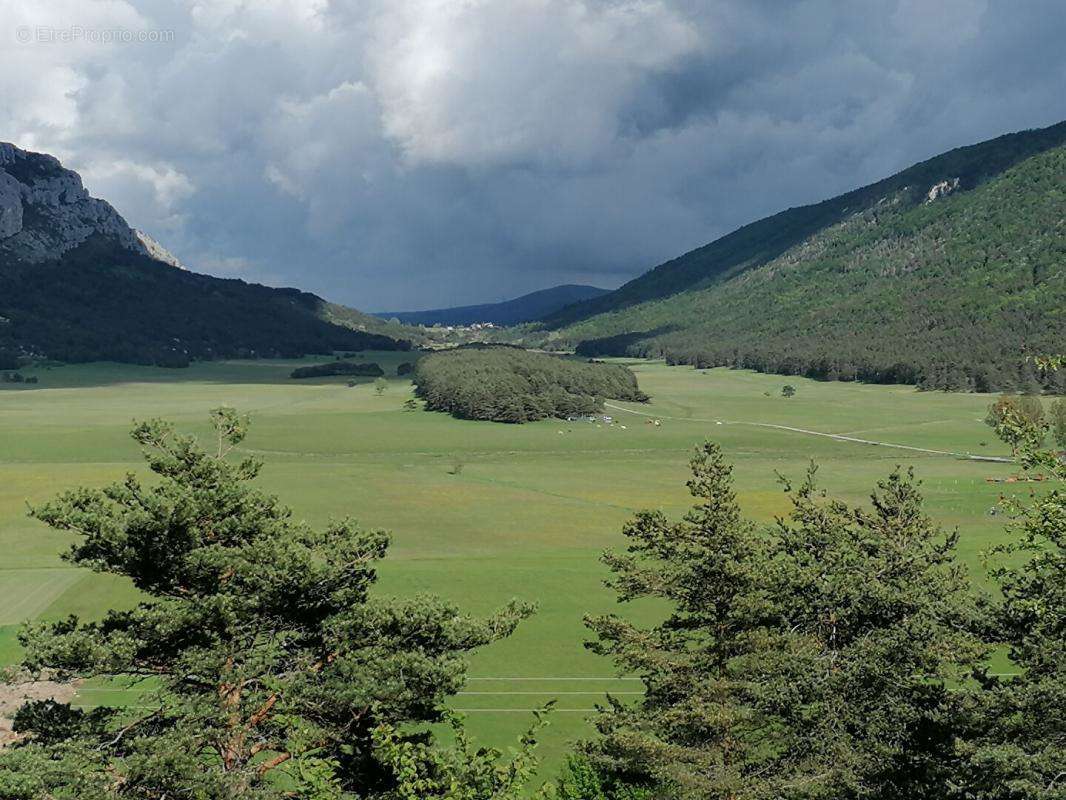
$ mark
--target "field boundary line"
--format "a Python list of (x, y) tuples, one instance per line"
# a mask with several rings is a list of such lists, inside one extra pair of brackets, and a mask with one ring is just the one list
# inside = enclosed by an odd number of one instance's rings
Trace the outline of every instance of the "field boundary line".
[(937, 455), (946, 455), (965, 460), (993, 462), (998, 463), (1013, 463), (1013, 459), (1003, 457), (985, 456), (954, 452), (859, 438), (842, 434), (836, 434), (773, 423), (712, 419), (674, 417), (648, 413), (626, 408), (605, 402), (604, 406), (615, 410), (653, 418), (687, 422), (702, 422), (729, 425), (744, 425), (775, 429), (828, 438), (840, 441), (899, 449)]

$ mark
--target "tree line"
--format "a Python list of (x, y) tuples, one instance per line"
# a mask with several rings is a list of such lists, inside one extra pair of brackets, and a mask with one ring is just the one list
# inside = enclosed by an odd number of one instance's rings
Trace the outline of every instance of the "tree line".
[(604, 398), (642, 402), (648, 398), (639, 388), (635, 374), (623, 365), (586, 362), (504, 346), (472, 346), (428, 355), (418, 361), (413, 374), (416, 394), (424, 400), (427, 409), (447, 412), (459, 418), (516, 423), (602, 411)]
[(379, 377), (386, 374), (380, 365), (374, 362), (356, 363), (344, 360), (336, 360), (329, 362), (297, 368), (290, 373), (292, 379), (301, 379), (342, 375), (349, 376), (356, 376)]
[(813, 380), (913, 385), (924, 391), (1008, 392), (1066, 394), (1066, 372), (1041, 372), (1030, 358), (1016, 354), (1005, 356), (998, 352), (984, 362), (971, 351), (955, 348), (949, 352), (924, 355), (919, 345), (912, 354), (873, 352), (885, 348), (868, 346), (860, 341), (849, 343), (842, 342), (827, 356), (823, 347), (803, 341), (789, 342), (786, 347), (755, 343), (748, 349), (731, 344), (715, 346), (703, 341), (668, 345), (628, 335), (581, 341), (575, 348), (577, 354), (588, 357), (621, 356), (661, 358), (671, 365), (690, 365), (698, 369), (721, 367), (751, 370), (762, 373), (803, 376)]
[[(561, 775), (538, 790), (543, 800), (704, 800), (866, 798), (909, 800), (1050, 800), (1066, 794), (1066, 463), (1042, 446), (1049, 424), (1015, 402), (999, 402), (989, 412), (997, 434), (1015, 445), (1023, 475), (1041, 476), (1040, 491), (1008, 503), (1012, 531), (991, 574), (997, 593), (979, 595), (957, 559), (958, 532), (944, 532), (924, 512), (920, 484), (910, 472), (895, 469), (875, 487), (869, 505), (852, 506), (819, 489), (814, 466), (796, 484), (783, 479), (792, 510), (768, 528), (746, 518), (737, 501), (730, 467), (717, 444), (703, 444), (691, 460), (692, 508), (678, 520), (656, 510), (637, 513), (624, 527), (625, 549), (602, 556), (620, 604), (653, 599), (665, 612), (658, 624), (640, 625), (620, 612), (588, 617), (589, 647), (643, 681), (645, 692), (634, 704), (608, 697), (596, 721), (597, 734), (576, 747)], [(372, 590), (390, 537), (343, 519), (318, 528), (298, 521), (278, 499), (253, 488), (262, 464), (237, 452), (250, 423), (230, 408), (212, 413), (215, 435), (208, 447), (157, 419), (133, 427), (155, 480), (147, 484), (133, 474), (102, 489), (76, 489), (30, 511), (36, 519), (73, 537), (68, 562), (130, 579), (145, 597), (135, 609), (110, 612), (99, 622), (71, 618), (26, 626), (19, 637), (30, 674), (139, 682), (145, 691), (136, 706), (81, 709), (50, 701), (27, 702), (14, 718), (19, 742), (0, 751), (0, 799), (9, 800), (152, 798), (363, 800), (516, 800), (532, 788), (540, 714), (510, 753), (477, 747), (443, 703), (464, 685), (467, 653), (510, 635), (535, 608), (515, 600), (487, 617), (471, 616), (439, 597), (385, 597)], [(1010, 656), (1010, 675), (992, 673), (987, 664), (994, 650)], [(443, 738), (434, 726), (443, 721), (453, 730)]]

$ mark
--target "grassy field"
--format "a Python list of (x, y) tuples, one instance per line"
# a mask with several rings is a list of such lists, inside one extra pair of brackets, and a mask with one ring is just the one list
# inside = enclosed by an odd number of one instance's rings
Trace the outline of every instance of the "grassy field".
[[(774, 472), (800, 477), (811, 458), (819, 462), (821, 484), (840, 497), (860, 503), (895, 464), (914, 465), (923, 480), (930, 512), (946, 527), (960, 528), (960, 551), (976, 577), (984, 575), (982, 553), (1002, 536), (1002, 518), (988, 514), (1004, 487), (985, 480), (1010, 474), (1009, 465), (844, 441), (744, 423), (766, 423), (936, 450), (1003, 456), (1006, 452), (982, 423), (988, 396), (920, 393), (909, 387), (822, 383), (721, 369), (701, 371), (644, 361), (632, 364), (653, 402), (628, 408), (660, 419), (613, 409), (617, 425), (552, 421), (516, 426), (456, 420), (442, 414), (402, 410), (412, 388), (406, 379), (391, 378), (388, 390), (378, 397), (368, 379), (351, 389), (342, 378), (295, 382), (287, 378), (296, 361), (202, 363), (182, 371), (102, 364), (35, 369), (39, 384), (0, 388), (0, 664), (17, 659), (16, 626), (25, 619), (88, 615), (135, 601), (132, 590), (120, 580), (68, 568), (58, 557), (68, 540), (26, 517), (26, 502), (40, 502), (66, 487), (101, 483), (142, 467), (138, 450), (127, 434), (132, 419), (161, 415), (189, 430), (206, 432), (206, 411), (223, 403), (253, 414), (254, 426), (244, 445), (267, 461), (261, 482), (314, 524), (345, 515), (394, 531), (394, 546), (382, 572), (382, 593), (434, 592), (455, 599), (472, 611), (485, 611), (512, 597), (538, 601), (541, 611), (512, 638), (475, 656), (469, 685), (454, 706), (466, 710), (479, 740), (505, 746), (530, 721), (527, 711), (557, 697), (559, 707), (542, 749), (550, 766), (568, 742), (588, 732), (586, 716), (604, 692), (636, 693), (640, 684), (614, 675), (610, 664), (583, 650), (582, 614), (613, 608), (597, 558), (603, 549), (621, 544), (620, 525), (639, 507), (660, 507), (675, 513), (686, 508), (687, 461), (694, 445), (709, 437), (721, 443), (734, 463), (741, 502), (751, 516), (768, 521), (789, 509)], [(111, 702), (116, 690), (88, 687), (81, 692), (82, 703)], [(366, 354), (392, 374), (409, 353)], [(798, 388), (793, 399), (779, 396), (785, 382)]]

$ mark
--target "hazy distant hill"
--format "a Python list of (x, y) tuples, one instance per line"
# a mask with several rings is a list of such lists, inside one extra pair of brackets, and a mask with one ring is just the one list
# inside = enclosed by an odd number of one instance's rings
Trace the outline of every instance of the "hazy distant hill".
[(767, 371), (832, 379), (912, 382), (933, 388), (1034, 388), (1037, 377), (1025, 355), (1066, 351), (1066, 122), (1049, 128), (1013, 134), (945, 153), (877, 183), (811, 206), (791, 209), (742, 228), (710, 244), (656, 268), (609, 294), (556, 312), (526, 341), (575, 347), (588, 354), (622, 353), (661, 356), (683, 363), (742, 366)]
[(160, 244), (131, 228), (107, 202), (89, 196), (78, 175), (51, 156), (27, 151), (0, 142), (0, 367), (7, 368), (21, 357), (46, 357), (66, 361), (109, 360), (178, 366), (192, 359), (240, 356), (287, 356), (340, 350), (407, 348), (402, 329), (387, 326), (376, 318), (330, 304), (313, 295), (293, 289), (275, 289), (238, 280), (224, 280), (181, 269)]
[(562, 285), (538, 291), (505, 302), (412, 312), (383, 312), (376, 315), (385, 319), (395, 318), (404, 323), (415, 325), (465, 325), (488, 322), (500, 325), (513, 325), (540, 319), (576, 302), (588, 300), (606, 294), (608, 290), (582, 285)]

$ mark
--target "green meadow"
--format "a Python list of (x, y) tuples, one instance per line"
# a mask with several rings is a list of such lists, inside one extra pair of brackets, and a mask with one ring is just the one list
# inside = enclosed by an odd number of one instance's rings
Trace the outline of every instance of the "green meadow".
[[(790, 508), (775, 473), (799, 479), (813, 458), (823, 487), (842, 499), (860, 503), (895, 464), (913, 466), (924, 483), (928, 510), (944, 527), (960, 529), (960, 554), (980, 583), (986, 569), (982, 554), (1003, 537), (1003, 518), (989, 514), (1001, 492), (1026, 489), (987, 481), (1012, 474), (1011, 465), (888, 447), (892, 444), (958, 453), (1004, 457), (1005, 449), (982, 423), (989, 396), (917, 392), (912, 387), (827, 383), (723, 369), (702, 371), (655, 362), (629, 362), (652, 402), (609, 409), (615, 425), (550, 420), (518, 426), (455, 420), (443, 414), (403, 410), (412, 388), (394, 369), (412, 354), (376, 353), (363, 356), (383, 365), (391, 380), (381, 396), (368, 378), (351, 388), (344, 378), (291, 381), (287, 373), (308, 360), (198, 363), (182, 371), (106, 364), (36, 368), (37, 385), (0, 385), (0, 664), (18, 659), (15, 631), (23, 620), (96, 614), (137, 600), (125, 582), (67, 566), (59, 557), (69, 539), (26, 517), (27, 503), (39, 503), (67, 487), (101, 484), (142, 468), (139, 451), (127, 434), (132, 420), (155, 416), (171, 419), (185, 430), (207, 433), (207, 410), (225, 404), (252, 413), (254, 425), (242, 448), (266, 461), (260, 483), (314, 525), (345, 515), (394, 532), (394, 545), (381, 570), (380, 592), (432, 592), (452, 598), (472, 612), (486, 611), (514, 596), (538, 602), (540, 611), (510, 639), (475, 656), (466, 692), (455, 699), (481, 742), (505, 746), (531, 721), (529, 711), (555, 698), (558, 709), (544, 738), (543, 754), (552, 765), (569, 742), (589, 732), (586, 717), (605, 692), (636, 693), (640, 683), (614, 674), (611, 664), (585, 651), (582, 615), (615, 608), (598, 557), (604, 548), (621, 546), (620, 526), (639, 508), (654, 507), (678, 514), (687, 506), (687, 462), (694, 445), (707, 438), (720, 442), (734, 463), (740, 500), (750, 516), (769, 523)], [(137, 698), (121, 688), (87, 686), (79, 695), (82, 704)], [(887, 443), (862, 444), (749, 423), (779, 425)], [(786, 382), (798, 389), (791, 399), (780, 396)]]

